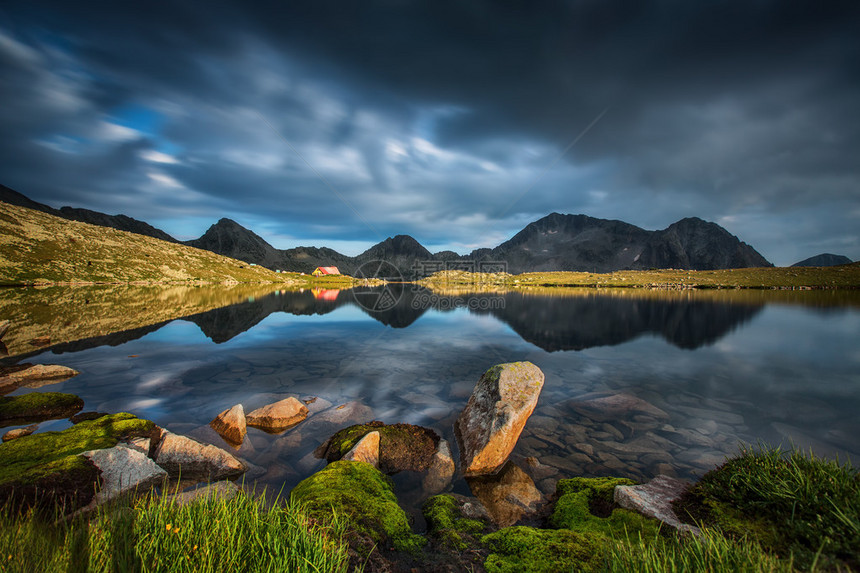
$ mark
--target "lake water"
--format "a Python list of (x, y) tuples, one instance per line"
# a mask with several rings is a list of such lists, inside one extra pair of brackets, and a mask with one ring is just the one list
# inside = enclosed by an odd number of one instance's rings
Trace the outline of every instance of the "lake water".
[[(528, 293), (436, 294), (403, 284), (394, 290), (274, 292), (245, 302), (159, 325), (66, 344), (27, 357), (27, 361), (64, 364), (82, 372), (77, 378), (39, 390), (72, 392), (84, 398), (87, 410), (131, 412), (176, 432), (229, 448), (207, 425), (220, 411), (242, 402), (246, 411), (288, 396), (314, 401), (307, 421), (277, 436), (251, 428), (237, 454), (252, 465), (247, 480), (286, 490), (323, 465), (311, 452), (339, 427), (373, 419), (388, 423), (407, 422), (430, 427), (451, 443), (456, 455), (453, 424), (481, 374), (493, 364), (524, 360), (537, 364), (547, 377), (539, 402), (514, 452), (514, 459), (531, 472), (538, 489), (549, 494), (560, 477), (617, 475), (644, 481), (662, 472), (693, 480), (736, 452), (740, 442), (795, 443), (820, 455), (860, 458), (860, 295), (853, 293), (692, 292), (562, 290)], [(402, 475), (397, 478), (400, 495), (415, 502), (422, 496), (419, 479)], [(39, 431), (64, 428), (68, 421), (43, 423)], [(453, 490), (468, 494), (469, 485), (457, 478)], [(541, 462), (538, 471), (523, 461), (530, 456)]]

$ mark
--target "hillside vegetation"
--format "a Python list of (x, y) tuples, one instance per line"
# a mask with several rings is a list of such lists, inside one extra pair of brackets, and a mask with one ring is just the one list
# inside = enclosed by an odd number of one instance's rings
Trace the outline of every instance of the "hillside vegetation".
[(297, 275), (278, 274), (264, 268), (195, 248), (123, 231), (60, 218), (52, 215), (6, 203), (0, 203), (0, 285), (60, 283), (149, 283), (187, 281), (198, 281), (212, 283), (255, 282), (302, 283)]
[(630, 270), (606, 273), (570, 272), (540, 272), (512, 275), (505, 273), (470, 273), (458, 271), (443, 271), (416, 282), (436, 290), (456, 286), (476, 285), (487, 287), (527, 288), (536, 287), (590, 287), (609, 288), (613, 287), (679, 289), (719, 289), (732, 288), (757, 289), (860, 289), (860, 262), (848, 265), (825, 267), (776, 267), (711, 270), (703, 271), (664, 269), (638, 271)]

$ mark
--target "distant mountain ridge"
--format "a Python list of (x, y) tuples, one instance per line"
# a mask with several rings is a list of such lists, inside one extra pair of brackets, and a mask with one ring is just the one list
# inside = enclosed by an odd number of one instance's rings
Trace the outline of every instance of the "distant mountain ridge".
[(818, 267), (835, 266), (847, 264), (851, 264), (852, 260), (845, 256), (827, 253), (823, 253), (818, 255), (808, 258), (791, 265), (793, 267)]
[[(336, 266), (345, 274), (355, 274), (361, 266), (372, 261), (384, 261), (398, 268), (404, 278), (411, 278), (413, 269), (427, 267), (426, 262), (459, 265), (466, 269), (506, 270), (514, 274), (539, 271), (575, 271), (608, 272), (627, 269), (669, 268), (699, 270), (773, 266), (761, 254), (717, 224), (694, 217), (683, 219), (660, 231), (649, 231), (623, 221), (600, 219), (582, 215), (552, 213), (528, 225), (510, 239), (494, 248), (481, 248), (462, 256), (450, 251), (432, 253), (409, 235), (398, 235), (388, 238), (353, 258), (328, 248), (300, 247), (283, 250), (275, 248), (257, 234), (230, 219), (222, 218), (197, 239), (182, 243), (272, 269), (309, 273), (319, 266)], [(36, 202), (6, 187), (0, 186), (0, 200), (66, 218), (137, 233), (173, 242), (180, 242), (146, 223), (121, 215), (107, 215), (90, 210), (65, 207), (58, 210)]]
[(152, 226), (145, 222), (123, 215), (109, 215), (99, 212), (86, 209), (65, 206), (58, 209), (36, 202), (21, 194), (5, 186), (0, 185), (0, 201), (19, 206), (32, 209), (63, 218), (134, 233), (159, 239), (174, 243), (180, 242), (165, 232)]

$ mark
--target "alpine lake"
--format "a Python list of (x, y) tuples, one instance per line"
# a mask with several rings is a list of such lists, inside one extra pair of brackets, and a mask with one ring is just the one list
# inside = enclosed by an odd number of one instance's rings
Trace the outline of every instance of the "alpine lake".
[[(128, 286), (12, 288), (0, 289), (0, 313), (14, 322), (6, 338), (6, 365), (22, 362), (61, 364), (82, 372), (70, 380), (34, 390), (74, 393), (85, 401), (85, 411), (130, 412), (177, 433), (227, 449), (250, 465), (243, 485), (286, 494), (300, 481), (325, 465), (313, 451), (340, 428), (373, 420), (417, 424), (434, 429), (458, 455), (453, 426), (482, 373), (495, 364), (529, 360), (544, 372), (546, 385), (510, 459), (520, 467), (540, 466), (529, 474), (540, 491), (551, 495), (558, 479), (579, 476), (620, 476), (644, 482), (661, 473), (694, 480), (739, 451), (739, 444), (794, 444), (821, 457), (860, 460), (860, 291), (574, 289), (430, 291), (409, 283), (373, 288), (288, 291), (269, 285), (225, 287), (140, 287)], [(252, 428), (238, 448), (227, 443), (207, 424), (223, 410), (240, 403), (246, 411), (291, 396), (306, 402), (311, 413), (305, 421), (276, 435)], [(403, 471), (393, 477), (401, 504), (415, 512), (424, 497), (420, 477)], [(68, 419), (41, 423), (38, 432), (69, 428)], [(449, 489), (469, 496), (469, 483), (457, 474)]]

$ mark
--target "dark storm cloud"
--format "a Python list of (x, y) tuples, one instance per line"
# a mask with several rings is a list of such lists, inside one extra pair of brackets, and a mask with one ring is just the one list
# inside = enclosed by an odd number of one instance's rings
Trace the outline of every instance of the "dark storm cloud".
[[(716, 220), (778, 263), (787, 264), (824, 249), (860, 258), (860, 104), (860, 42), (856, 38), (860, 7), (856, 2), (632, 2), (468, 3), (390, 2), (153, 3), (131, 7), (113, 2), (83, 7), (70, 3), (11, 3), (0, 17), (3, 182), (39, 198), (167, 221), (196, 214), (198, 223), (225, 214), (279, 233), (324, 244), (326, 238), (371, 243), (396, 232), (410, 233), (430, 245), (468, 247), (495, 245), (526, 223), (551, 211), (584, 212), (657, 229), (690, 214)], [(123, 131), (123, 107), (132, 103), (157, 110), (162, 120), (157, 132)], [(559, 154), (599, 116), (600, 120), (558, 162)], [(329, 184), (350, 204), (340, 203)]]

